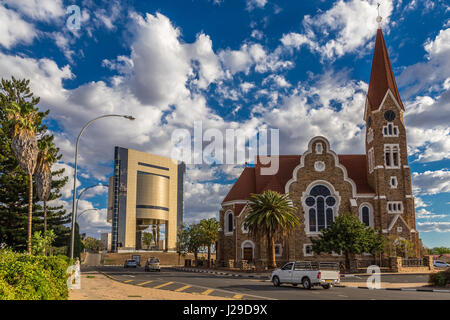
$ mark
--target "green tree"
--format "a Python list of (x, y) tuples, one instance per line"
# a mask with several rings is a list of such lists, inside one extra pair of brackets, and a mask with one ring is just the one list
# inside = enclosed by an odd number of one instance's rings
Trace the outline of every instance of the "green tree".
[(268, 190), (261, 194), (252, 194), (250, 198), (249, 205), (250, 210), (244, 220), (244, 227), (248, 229), (250, 234), (253, 234), (260, 238), (266, 238), (268, 243), (267, 252), (269, 259), (269, 268), (276, 268), (275, 251), (275, 247), (274, 243), (276, 235), (285, 235), (290, 232), (296, 227), (300, 225), (300, 221), (295, 214), (296, 209), (292, 204), (287, 194), (281, 194), (275, 191)]
[[(30, 181), (29, 177), (19, 165), (12, 147), (12, 141), (13, 121), (8, 120), (9, 114), (8, 109), (14, 101), (18, 106), (26, 103), (36, 106), (39, 102), (39, 98), (33, 96), (29, 86), (29, 80), (18, 80), (13, 77), (11, 80), (2, 79), (0, 85), (0, 242), (13, 249), (19, 251), (25, 250), (28, 241), (27, 236), (28, 215), (29, 211), (29, 189)], [(48, 227), (54, 230), (56, 235), (55, 246), (66, 246), (70, 229), (64, 226), (68, 221), (68, 217), (62, 205), (47, 206), (48, 218)], [(68, 178), (63, 176), (64, 169), (52, 171), (51, 191), (48, 201), (61, 198), (60, 190), (67, 182)], [(35, 192), (31, 192), (33, 196), (32, 215), (32, 231), (43, 230), (42, 219), (43, 211)], [(38, 120), (36, 124), (36, 133), (38, 137), (44, 136), (48, 128), (41, 121), (48, 115), (48, 111), (44, 112), (38, 112)]]
[(180, 260), (181, 256), (185, 256), (188, 251), (189, 231), (187, 227), (183, 224), (178, 228), (177, 232), (176, 251), (178, 255), (178, 264), (180, 264)]
[(23, 102), (19, 104), (15, 102), (11, 102), (7, 107), (7, 118), (10, 123), (10, 133), (12, 140), (11, 147), (20, 166), (28, 176), (29, 189), (28, 200), (28, 233), (27, 250), (30, 255), (31, 253), (32, 224), (33, 202), (33, 176), (37, 162), (38, 148), (36, 132), (40, 121), (38, 111), (31, 102)]
[(440, 255), (446, 254), (450, 254), (450, 248), (446, 247), (433, 247), (435, 248), (428, 249), (428, 254), (437, 255), (442, 256)]
[(204, 243), (208, 250), (208, 266), (210, 265), (211, 255), (211, 248), (216, 242), (218, 238), (218, 231), (220, 227), (220, 223), (214, 218), (209, 218), (211, 219), (204, 219), (200, 221), (200, 225), (203, 233)]
[(195, 262), (197, 263), (198, 257), (198, 253), (200, 249), (204, 244), (205, 242), (204, 237), (204, 233), (200, 224), (192, 224), (192, 225), (188, 227), (188, 241), (187, 243), (188, 251), (193, 253)]
[(350, 269), (350, 255), (352, 254), (373, 253), (382, 252), (384, 249), (384, 239), (380, 234), (376, 234), (372, 228), (368, 227), (358, 220), (358, 218), (349, 213), (343, 213), (336, 217), (334, 222), (331, 227), (324, 229), (317, 239), (311, 238), (313, 246), (313, 251), (319, 254), (325, 252), (330, 254), (334, 252), (342, 252), (345, 257), (345, 262), (347, 270)]
[[(82, 238), (79, 232), (79, 226), (77, 222), (75, 224), (75, 229), (74, 248), (74, 258), (78, 258), (77, 257), (81, 260), (81, 252), (82, 252), (84, 248), (84, 244), (83, 243)], [(70, 256), (70, 246), (68, 242), (67, 244), (66, 243), (67, 247), (66, 255), (69, 256)], [(70, 238), (69, 237), (68, 241), (69, 243), (70, 239)]]
[(148, 232), (143, 232), (142, 235), (142, 240), (143, 244), (147, 247), (147, 251), (148, 250), (154, 240), (153, 235), (152, 233)]
[(43, 233), (43, 234), (39, 231), (34, 232), (32, 239), (32, 253), (35, 255), (44, 255), (48, 252), (52, 245), (56, 237), (56, 236), (53, 231), (54, 230), (48, 230)]
[(97, 252), (103, 249), (103, 244), (101, 240), (91, 237), (86, 237), (86, 238), (82, 240), (82, 241), (84, 248), (85, 248), (93, 252)]

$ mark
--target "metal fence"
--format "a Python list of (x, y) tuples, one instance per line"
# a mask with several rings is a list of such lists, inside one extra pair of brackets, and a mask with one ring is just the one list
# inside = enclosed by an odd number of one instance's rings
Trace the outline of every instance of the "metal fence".
[(413, 258), (403, 258), (402, 261), (402, 266), (405, 267), (419, 267), (424, 266), (424, 262), (423, 259)]
[(375, 260), (358, 260), (356, 261), (357, 267), (358, 268), (366, 268), (372, 265), (376, 265)]

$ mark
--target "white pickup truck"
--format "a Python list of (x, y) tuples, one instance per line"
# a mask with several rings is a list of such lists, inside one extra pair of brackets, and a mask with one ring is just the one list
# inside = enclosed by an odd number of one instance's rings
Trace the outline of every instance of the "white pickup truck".
[(320, 285), (325, 289), (329, 289), (334, 285), (340, 282), (340, 278), (339, 263), (327, 262), (295, 261), (297, 262), (290, 262), (286, 264), (280, 269), (275, 270), (271, 275), (270, 279), (274, 285), (277, 287), (284, 283), (288, 283), (296, 286), (301, 283), (305, 289), (311, 289), (311, 287)]

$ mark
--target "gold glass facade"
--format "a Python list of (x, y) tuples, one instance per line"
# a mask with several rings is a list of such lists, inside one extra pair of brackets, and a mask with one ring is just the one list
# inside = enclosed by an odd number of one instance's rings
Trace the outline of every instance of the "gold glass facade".
[[(183, 213), (183, 198), (184, 164), (177, 164), (173, 159), (124, 148), (116, 147), (115, 154), (115, 165), (118, 166), (115, 171), (115, 176), (110, 178), (110, 185), (108, 199), (108, 221), (112, 222), (113, 237), (112, 250), (116, 251), (121, 249), (132, 250), (141, 248), (140, 237), (140, 232), (151, 225), (159, 225), (164, 227), (164, 248), (157, 248), (163, 250), (175, 250), (176, 242), (176, 234), (178, 226), (182, 221)], [(116, 235), (113, 234), (116, 229)]]

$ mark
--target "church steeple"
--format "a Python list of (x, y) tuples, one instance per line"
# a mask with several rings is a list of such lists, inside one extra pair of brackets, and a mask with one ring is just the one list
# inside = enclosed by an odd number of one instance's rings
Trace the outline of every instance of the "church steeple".
[(388, 52), (381, 27), (378, 27), (377, 33), (373, 58), (369, 87), (367, 96), (371, 111), (378, 109), (389, 88), (391, 91), (401, 108), (405, 110), (399, 94), (389, 58)]

